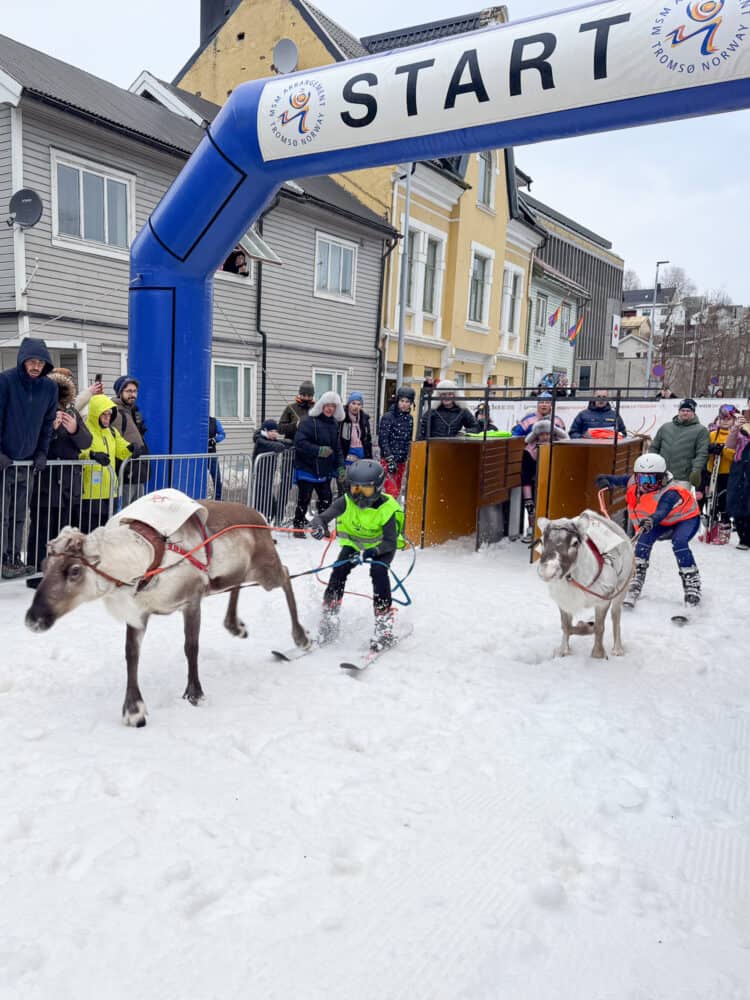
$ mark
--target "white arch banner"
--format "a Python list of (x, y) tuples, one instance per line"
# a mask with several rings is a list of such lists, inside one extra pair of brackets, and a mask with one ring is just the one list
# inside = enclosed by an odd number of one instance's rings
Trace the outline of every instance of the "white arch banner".
[[(645, 101), (684, 90), (685, 101), (679, 118), (706, 113), (705, 93), (696, 98), (694, 88), (717, 88), (750, 75), (750, 0), (672, 0), (663, 4), (650, 0), (612, 0), (437, 42), (288, 76), (266, 83), (260, 98), (257, 122), (258, 141), (264, 162), (377, 144), (552, 114), (560, 120), (550, 131), (567, 135), (578, 131), (568, 117), (597, 105), (602, 115), (602, 127), (613, 127), (613, 116), (606, 108), (621, 102)], [(643, 106), (643, 121), (654, 121), (658, 116), (652, 103)], [(593, 131), (582, 122), (580, 131)]]

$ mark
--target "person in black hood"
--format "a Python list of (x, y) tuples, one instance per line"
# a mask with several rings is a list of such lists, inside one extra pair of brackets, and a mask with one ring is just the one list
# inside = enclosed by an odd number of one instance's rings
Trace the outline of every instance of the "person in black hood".
[[(60, 460), (76, 464), (50, 466), (35, 476), (32, 494), (27, 552), (27, 564), (38, 568), (46, 557), (48, 540), (57, 536), (64, 525), (80, 527), (82, 475), (78, 461), (80, 452), (90, 447), (93, 437), (74, 405), (77, 393), (73, 379), (64, 369), (54, 369), (47, 378), (57, 386), (58, 400), (47, 457), (51, 460)], [(29, 578), (26, 585), (32, 587), (40, 578)]]
[(44, 471), (57, 408), (58, 394), (57, 386), (45, 377), (54, 367), (44, 340), (25, 337), (20, 346), (15, 367), (0, 373), (0, 473), (3, 479), (2, 576), (7, 579), (24, 575), (29, 571), (21, 559), (24, 526), (28, 500), (29, 466), (15, 466), (14, 463), (31, 461), (35, 472)]
[[(276, 493), (278, 456), (294, 447), (292, 443), (280, 435), (278, 422), (268, 418), (254, 434), (253, 467), (253, 507), (263, 514), (270, 523), (279, 509), (283, 513), (286, 507), (289, 488), (286, 476), (282, 472), (278, 486), (278, 497)], [(272, 456), (259, 462), (259, 456)]]

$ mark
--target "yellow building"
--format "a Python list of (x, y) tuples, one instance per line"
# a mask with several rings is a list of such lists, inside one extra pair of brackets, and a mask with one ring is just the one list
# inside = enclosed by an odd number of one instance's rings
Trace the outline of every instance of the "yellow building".
[[(526, 339), (530, 262), (544, 232), (517, 203), (512, 151), (491, 150), (454, 159), (420, 162), (412, 167), (410, 212), (407, 220), (405, 210), (407, 178), (405, 168), (377, 168), (335, 176), (337, 181), (404, 235), (390, 255), (385, 275), (382, 320), (384, 402), (395, 388), (400, 324), (400, 273), (406, 247), (409, 259), (404, 324), (404, 382), (418, 389), (425, 378), (453, 378), (461, 385), (523, 385), (526, 373)], [(200, 46), (174, 81), (182, 88), (221, 105), (240, 82), (272, 76), (274, 48), (283, 37), (293, 40), (297, 50), (297, 69), (304, 70), (484, 27), (507, 19), (506, 7), (493, 7), (476, 14), (357, 39), (305, 0), (202, 0)]]

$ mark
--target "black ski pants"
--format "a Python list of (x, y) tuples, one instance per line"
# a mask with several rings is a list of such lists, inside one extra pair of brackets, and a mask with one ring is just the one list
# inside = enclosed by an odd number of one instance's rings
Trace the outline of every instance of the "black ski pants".
[[(370, 573), (373, 589), (373, 603), (376, 611), (389, 609), (391, 605), (391, 591), (389, 566), (396, 552), (390, 552), (378, 557), (378, 561), (370, 564)], [(349, 561), (354, 552), (351, 547), (342, 547), (336, 561), (341, 564), (333, 569), (324, 594), (324, 605), (338, 604), (342, 600), (349, 574), (357, 564)]]

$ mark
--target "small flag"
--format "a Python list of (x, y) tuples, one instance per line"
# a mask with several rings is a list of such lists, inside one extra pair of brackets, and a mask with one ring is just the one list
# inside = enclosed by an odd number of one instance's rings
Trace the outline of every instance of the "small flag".
[(554, 327), (558, 320), (561, 312), (561, 304), (557, 309), (549, 318), (549, 326)]
[(571, 346), (575, 341), (582, 327), (584, 318), (585, 317), (581, 316), (575, 325), (570, 327), (568, 334), (568, 339)]

